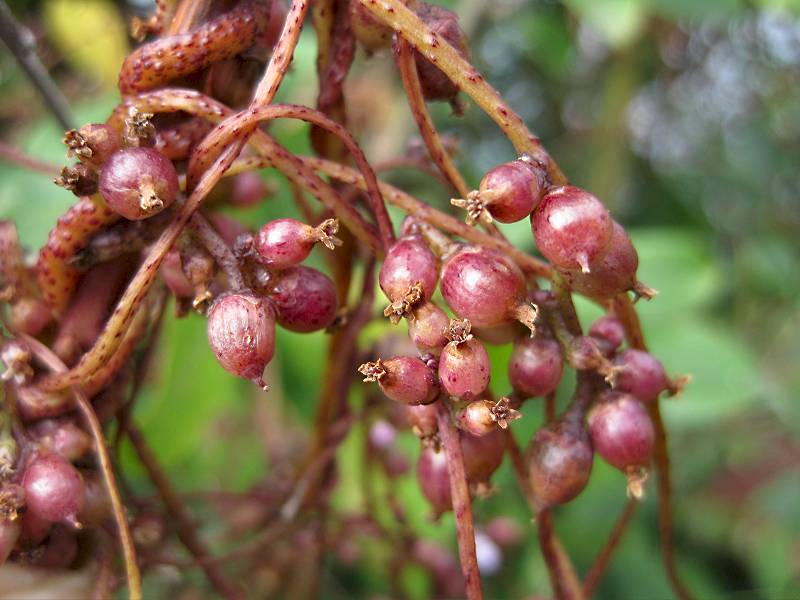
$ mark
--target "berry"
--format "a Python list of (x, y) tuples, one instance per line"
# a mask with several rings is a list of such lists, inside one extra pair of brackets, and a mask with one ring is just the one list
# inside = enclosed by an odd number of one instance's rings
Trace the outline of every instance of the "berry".
[(438, 409), (437, 405), (434, 403), (426, 405), (410, 405), (405, 407), (406, 418), (414, 433), (417, 437), (431, 439), (438, 431), (437, 413)]
[(460, 428), (475, 435), (486, 435), (499, 428), (506, 429), (509, 421), (521, 418), (521, 413), (510, 407), (508, 398), (504, 397), (495, 402), (487, 400), (479, 400), (471, 402), (458, 413), (457, 423)]
[(438, 282), (438, 260), (420, 235), (402, 237), (389, 248), (379, 273), (379, 284), (392, 304), (383, 312), (387, 316), (391, 316), (395, 323), (421, 300), (430, 300)]
[(487, 388), (490, 378), (490, 362), (488, 354), (483, 344), (469, 334), (469, 321), (451, 321), (452, 341), (445, 346), (439, 358), (438, 374), (441, 387), (448, 395), (467, 400), (477, 398)]
[(439, 392), (434, 375), (425, 363), (420, 358), (409, 356), (398, 356), (384, 361), (380, 359), (375, 361), (362, 364), (358, 370), (364, 377), (364, 382), (372, 382), (377, 381), (385, 395), (394, 401), (409, 405), (428, 404), (435, 400)]
[(641, 403), (632, 395), (619, 392), (606, 392), (600, 396), (588, 414), (587, 421), (593, 445), (598, 454), (608, 463), (625, 473), (629, 478), (628, 489), (629, 495), (637, 498), (642, 496), (642, 484), (645, 478), (644, 471), (651, 461), (655, 436), (652, 422), (648, 413)]
[(229, 201), (233, 206), (242, 207), (248, 207), (256, 205), (270, 193), (270, 189), (260, 175), (253, 171), (246, 171), (235, 176), (233, 179), (232, 189), (229, 197)]
[(526, 289), (524, 276), (517, 266), (503, 254), (495, 250), (482, 247), (463, 247), (446, 260), (442, 268), (441, 285), (442, 294), (448, 304), (459, 317), (467, 319), (476, 327), (492, 327), (517, 319), (534, 332), (537, 310), (525, 301)]
[(270, 269), (284, 269), (298, 264), (307, 258), (316, 243), (321, 243), (331, 250), (342, 242), (335, 235), (338, 231), (338, 222), (334, 219), (328, 219), (315, 228), (293, 219), (285, 218), (266, 223), (258, 232), (254, 241), (254, 247), (257, 253), (257, 260)]
[(661, 392), (668, 388), (668, 379), (662, 363), (652, 355), (644, 351), (633, 349), (629, 349), (616, 356), (613, 362), (618, 369), (615, 380), (614, 389), (631, 394), (643, 402), (652, 402), (656, 400)]
[(482, 436), (475, 435), (464, 431), (460, 431), (460, 441), (463, 455), (465, 471), (469, 482), (478, 488), (487, 487), (489, 480), (493, 474), (501, 465), (506, 448), (506, 434), (498, 428)]
[[(437, 38), (443, 39), (451, 45), (464, 57), (469, 57), (469, 50), (466, 37), (459, 25), (456, 13), (443, 7), (425, 2), (420, 2), (415, 6), (415, 11), (422, 21), (430, 28)], [(423, 96), (427, 101), (453, 101), (458, 93), (459, 89), (435, 64), (415, 50), (414, 54)]]
[(544, 172), (528, 160), (520, 159), (496, 166), (487, 173), (480, 182), (479, 189), (470, 193), (466, 199), (452, 199), (451, 204), (466, 209), (467, 213), (466, 222), (471, 225), (479, 221), (490, 224), (493, 219), (503, 223), (512, 223), (528, 217), (538, 204), (543, 190)]
[(135, 147), (118, 150), (107, 160), (101, 172), (99, 184), (100, 192), (110, 208), (129, 220), (141, 220), (157, 214), (172, 204), (179, 192), (178, 177), (172, 162), (160, 152), (150, 148)]
[(612, 236), (604, 255), (592, 262), (589, 271), (585, 272), (579, 269), (562, 269), (561, 272), (573, 290), (588, 297), (599, 299), (607, 299), (632, 289), (641, 290), (641, 295), (646, 296), (652, 295), (653, 291), (637, 283), (636, 274), (638, 267), (638, 255), (630, 239), (622, 226), (614, 221)]
[(572, 412), (544, 426), (535, 434), (528, 451), (528, 463), (530, 483), (537, 502), (542, 509), (568, 502), (577, 496), (587, 485), (592, 470), (593, 454), (590, 439), (579, 418), (574, 418)]
[(420, 352), (432, 354), (438, 356), (449, 341), (447, 335), (450, 320), (446, 313), (434, 303), (426, 301), (413, 309), (412, 316), (408, 321), (408, 330), (410, 339)]
[(27, 508), (36, 517), (51, 522), (59, 522), (76, 523), (78, 514), (83, 504), (85, 489), (82, 477), (72, 464), (60, 456), (52, 453), (38, 456), (25, 468), (21, 484), (25, 491)]
[(616, 350), (625, 341), (625, 331), (621, 322), (613, 315), (608, 314), (595, 321), (590, 327), (589, 332), (590, 336), (597, 339), (604, 340), (607, 344), (607, 348), (612, 351)]
[(445, 452), (441, 450), (437, 451), (432, 448), (422, 448), (417, 465), (417, 478), (421, 491), (432, 507), (435, 518), (452, 508), (452, 501), (449, 474)]
[(268, 300), (249, 292), (225, 293), (218, 298), (209, 310), (207, 330), (209, 343), (217, 359), (225, 370), (240, 377), (251, 380), (264, 389), (268, 389), (262, 378), (264, 369), (274, 355), (275, 343), (275, 317), (274, 312)]
[(288, 330), (303, 333), (315, 331), (328, 327), (335, 320), (338, 303), (335, 286), (329, 278), (318, 270), (304, 266), (295, 266), (280, 272), (276, 278), (269, 296), (275, 307), (278, 324)]
[(582, 189), (570, 185), (549, 190), (531, 217), (532, 227), (538, 249), (555, 266), (561, 269), (578, 269), (586, 273), (590, 272), (590, 265), (604, 254), (612, 237), (612, 220), (605, 206), (595, 197)]
[(43, 419), (30, 426), (28, 431), (43, 449), (57, 454), (69, 461), (74, 461), (83, 457), (93, 446), (92, 439), (89, 434), (79, 427), (75, 421), (69, 418), (61, 419)]
[(522, 397), (530, 397), (545, 396), (555, 391), (561, 379), (563, 372), (563, 359), (560, 347), (556, 341), (548, 338), (535, 338), (523, 337), (516, 341), (508, 363), (508, 377), (513, 388)]

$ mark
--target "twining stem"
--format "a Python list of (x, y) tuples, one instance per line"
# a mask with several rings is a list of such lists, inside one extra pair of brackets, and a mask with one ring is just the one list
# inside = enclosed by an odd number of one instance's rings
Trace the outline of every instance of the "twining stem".
[(234, 291), (246, 289), (246, 284), (237, 260), (228, 244), (224, 241), (216, 230), (199, 211), (193, 214), (188, 224), (190, 229), (208, 251), (226, 275), (230, 288)]
[(227, 580), (213, 563), (201, 562), (210, 556), (204, 544), (197, 536), (192, 516), (187, 508), (173, 488), (167, 476), (160, 465), (152, 450), (147, 444), (143, 436), (132, 420), (128, 419), (124, 424), (125, 432), (130, 440), (140, 462), (147, 472), (157, 491), (169, 515), (175, 522), (177, 535), (180, 540), (195, 559), (199, 561), (209, 581), (221, 596), (228, 598), (236, 598), (241, 597), (241, 590), (235, 585)]
[(622, 536), (635, 512), (640, 500), (634, 498), (629, 498), (626, 503), (611, 532), (607, 540), (585, 578), (583, 586), (583, 590), (585, 597), (590, 598), (594, 593), (600, 580), (621, 540)]
[(551, 183), (555, 185), (563, 185), (568, 180), (540, 143), (538, 138), (529, 131), (521, 118), (484, 79), (470, 62), (442, 37), (433, 32), (414, 12), (405, 6), (402, 0), (357, 0), (372, 14), (395, 31), (406, 40), (425, 58), (434, 64), (478, 105), (488, 116), (494, 120), (514, 146), (518, 154), (528, 154), (546, 166)]
[[(655, 430), (654, 460), (657, 474), (659, 527), (662, 557), (668, 578), (675, 592), (681, 600), (694, 600), (694, 597), (683, 582), (677, 570), (672, 533), (671, 478), (670, 459), (666, 433), (658, 402), (653, 402), (647, 406)], [(614, 309), (626, 332), (627, 341), (632, 348), (646, 351), (646, 345), (640, 322), (628, 293), (617, 296), (614, 301)]]
[(407, 97), (409, 106), (429, 154), (435, 165), (462, 198), (466, 198), (470, 190), (461, 174), (453, 162), (440, 137), (425, 103), (414, 56), (410, 45), (402, 37), (396, 37), (394, 45), (396, 62)]
[[(113, 471), (110, 454), (108, 450), (100, 423), (85, 393), (76, 385), (72, 390), (77, 406), (87, 422), (94, 441), (102, 475), (110, 498), (123, 552), (130, 599), (135, 600), (142, 600), (141, 576), (137, 562), (135, 548), (128, 524), (125, 510)], [(34, 338), (20, 332), (19, 337), (25, 341), (36, 355), (51, 371), (64, 372), (67, 368), (57, 355), (46, 346)]]
[(464, 578), (466, 595), (468, 600), (479, 600), (483, 598), (480, 576), (476, 555), (475, 536), (471, 506), (470, 494), (465, 471), (462, 451), (458, 432), (454, 425), (449, 411), (442, 399), (438, 403), (438, 411), (437, 415), (440, 440), (446, 455), (453, 509), (455, 517), (460, 561)]

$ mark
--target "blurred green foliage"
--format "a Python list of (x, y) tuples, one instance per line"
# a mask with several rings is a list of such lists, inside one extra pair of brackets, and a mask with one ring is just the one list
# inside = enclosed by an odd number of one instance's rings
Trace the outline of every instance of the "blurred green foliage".
[[(800, 597), (800, 337), (800, 77), (800, 4), (795, 0), (704, 0), (569, 0), (565, 2), (447, 2), (464, 16), (477, 66), (532, 126), (574, 182), (599, 194), (631, 232), (641, 259), (640, 278), (661, 292), (652, 302), (638, 303), (650, 347), (674, 373), (690, 373), (694, 379), (681, 397), (664, 401), (674, 470), (676, 543), (680, 568), (699, 599)], [(313, 421), (327, 349), (326, 336), (279, 333), (278, 354), (269, 377), (276, 390), (266, 396), (219, 370), (206, 344), (202, 319), (166, 320), (154, 370), (137, 402), (135, 416), (178, 488), (247, 490), (275, 466), (265, 447), (259, 404), (279, 402), (281, 415), (297, 424)], [(415, 132), (387, 56), (359, 57), (348, 94), (359, 136), (371, 156), (399, 152)], [(501, 514), (515, 519), (529, 534), (520, 546), (506, 553), (500, 573), (487, 578), (488, 597), (509, 598), (547, 594), (550, 586), (527, 513), (507, 463), (496, 477), (497, 494), (475, 504), (479, 523)], [(617, 600), (672, 597), (660, 563), (654, 493), (652, 485), (602, 583), (598, 597)], [(625, 500), (623, 477), (598, 460), (588, 491), (555, 514), (556, 526), (580, 573), (587, 571)], [(71, 198), (43, 177), (3, 163), (0, 167), (0, 217), (16, 220), (23, 241), (33, 253)], [(510, 146), (474, 106), (459, 120), (441, 106), (432, 107), (442, 130), (460, 135), (459, 165), (474, 184), (488, 167), (512, 155)], [(353, 565), (328, 558), (323, 581), (324, 597), (347, 598), (387, 592), (386, 550), (365, 539), (360, 561)], [(96, 64), (66, 55), (69, 68), (56, 59), (53, 67), (74, 101), (79, 122), (102, 119), (116, 101)], [(64, 159), (58, 128), (39, 110), (21, 123), (4, 112), (0, 116), (5, 142), (56, 164)], [(359, 424), (340, 450), (334, 508), (346, 514), (363, 506), (364, 430)], [(454, 548), (452, 515), (432, 524), (411, 470), (396, 490), (415, 532)], [(307, 30), (280, 98), (313, 103), (315, 40)], [(357, 97), (365, 78), (380, 73), (393, 89), (374, 91), (392, 103), (385, 108), (396, 124), (370, 130), (371, 99)], [(264, 206), (235, 213), (252, 226), (279, 215), (296, 215), (287, 186), (269, 171), (281, 191)], [(2, 107), (31, 97), (26, 82), (5, 55), (0, 64)], [(438, 207), (447, 207), (447, 193), (415, 173), (397, 172), (389, 177)], [(30, 23), (44, 18), (44, 29), (58, 27), (63, 2), (13, 3)], [(309, 152), (306, 127), (282, 122), (272, 130), (293, 152)], [(523, 447), (541, 422), (541, 407), (532, 400), (512, 429)], [(150, 489), (129, 447), (123, 446), (122, 467), (132, 489), (143, 494)], [(494, 347), (492, 387), (498, 395), (509, 391), (504, 366), (510, 347)], [(431, 585), (422, 572), (410, 571), (401, 579), (412, 597), (427, 598)], [(534, 252), (527, 222), (503, 228), (514, 242)], [(408, 433), (397, 442), (414, 465), (419, 443)], [(585, 323), (600, 315), (596, 306), (579, 300), (578, 309)], [(370, 327), (365, 337), (375, 339), (390, 333), (388, 325)], [(67, 51), (73, 41), (57, 38), (48, 52)], [(60, 30), (59, 35), (82, 35), (80, 23)], [(392, 528), (392, 512), (380, 505), (380, 519)], [(361, 405), (363, 388), (353, 387), (353, 405)], [(754, 486), (746, 475), (754, 472), (766, 475)], [(562, 403), (569, 394), (569, 376), (560, 390)], [(775, 461), (786, 452), (795, 459)], [(108, 53), (124, 42), (116, 38)]]

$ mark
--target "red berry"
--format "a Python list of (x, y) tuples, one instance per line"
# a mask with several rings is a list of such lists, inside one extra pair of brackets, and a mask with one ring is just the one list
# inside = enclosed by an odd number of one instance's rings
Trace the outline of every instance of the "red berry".
[(655, 434), (649, 414), (640, 402), (632, 395), (619, 392), (606, 392), (600, 396), (588, 414), (587, 421), (593, 445), (598, 454), (608, 463), (627, 474), (629, 478), (629, 494), (639, 498), (642, 493), (641, 486), (643, 479), (642, 472), (649, 464), (652, 457)]
[(269, 296), (274, 303), (278, 324), (289, 330), (303, 333), (315, 331), (328, 327), (335, 320), (338, 303), (336, 290), (332, 281), (318, 270), (304, 266), (295, 266), (280, 272), (276, 278)]
[(424, 302), (413, 309), (412, 316), (408, 321), (408, 330), (410, 338), (420, 352), (432, 354), (438, 356), (449, 341), (447, 335), (450, 319), (444, 311), (432, 302)]
[(478, 190), (470, 193), (466, 199), (453, 199), (451, 203), (467, 210), (467, 223), (472, 224), (478, 221), (489, 223), (494, 219), (503, 223), (512, 223), (528, 217), (539, 203), (543, 190), (544, 174), (541, 169), (527, 160), (519, 159), (493, 167), (482, 179)]
[(118, 150), (107, 160), (101, 172), (99, 184), (100, 192), (111, 209), (130, 220), (141, 220), (157, 214), (172, 204), (179, 192), (178, 177), (172, 162), (160, 152), (151, 148), (135, 147)]
[(398, 356), (384, 361), (380, 359), (373, 362), (364, 363), (359, 367), (359, 371), (364, 377), (365, 382), (377, 381), (385, 395), (395, 401), (408, 405), (429, 404), (435, 400), (439, 392), (434, 375), (425, 363), (420, 358), (409, 356)]
[(401, 238), (390, 247), (385, 258), (379, 274), (379, 282), (382, 289), (392, 304), (385, 311), (386, 316), (394, 316), (394, 322), (407, 313), (418, 303), (423, 300), (430, 300), (438, 282), (438, 260), (420, 235), (412, 235)]
[(438, 432), (438, 425), (437, 416), (438, 408), (436, 403), (425, 405), (410, 405), (405, 407), (405, 412), (407, 420), (415, 435), (421, 438), (430, 438)]
[(225, 370), (233, 374), (253, 381), (266, 390), (267, 388), (262, 379), (264, 369), (274, 355), (275, 343), (275, 317), (274, 312), (268, 300), (250, 292), (224, 293), (214, 303), (208, 311), (208, 337), (209, 343), (217, 359)]
[(523, 397), (530, 397), (545, 396), (555, 391), (561, 379), (563, 372), (563, 359), (560, 347), (556, 341), (548, 338), (534, 338), (524, 337), (517, 340), (508, 363), (508, 372), (509, 380), (515, 391)]
[(605, 206), (595, 197), (582, 189), (570, 185), (549, 190), (531, 217), (533, 231), (539, 251), (555, 266), (562, 269), (578, 269), (588, 273), (592, 264), (604, 254), (612, 237), (612, 220)]
[(560, 418), (544, 426), (535, 434), (528, 451), (529, 473), (531, 486), (538, 503), (542, 509), (568, 502), (577, 496), (587, 485), (592, 469), (593, 455), (592, 446), (588, 435), (579, 419), (574, 419), (569, 412), (565, 418)]
[(445, 452), (441, 450), (437, 451), (432, 448), (427, 447), (422, 449), (417, 465), (417, 480), (423, 494), (430, 503), (436, 517), (447, 511), (452, 509), (452, 500), (449, 474)]
[(614, 315), (609, 314), (602, 317), (593, 323), (589, 330), (590, 336), (598, 339), (605, 340), (610, 350), (615, 350), (625, 341), (625, 331), (623, 325)]
[(466, 337), (455, 339), (444, 348), (439, 359), (438, 374), (441, 387), (448, 395), (467, 400), (476, 398), (483, 393), (489, 384), (491, 367), (489, 357), (482, 343), (468, 334)]
[(273, 269), (284, 269), (298, 264), (307, 258), (316, 243), (322, 243), (331, 250), (342, 242), (335, 237), (338, 230), (338, 222), (333, 219), (326, 220), (317, 227), (313, 227), (290, 218), (283, 218), (266, 223), (258, 232), (254, 241), (254, 247), (258, 255), (258, 260), (267, 267)]
[(493, 474), (501, 465), (506, 448), (507, 441), (505, 432), (496, 429), (481, 436), (476, 435), (460, 430), (460, 440), (464, 462), (465, 472), (470, 483), (477, 486), (488, 485), (489, 480)]
[(476, 327), (492, 327), (516, 319), (520, 321), (533, 331), (537, 311), (525, 301), (526, 289), (524, 276), (517, 266), (504, 254), (488, 248), (472, 246), (462, 248), (446, 260), (442, 268), (441, 286), (442, 294), (448, 304), (459, 317), (467, 319)]
[(635, 349), (629, 349), (616, 356), (613, 362), (618, 369), (615, 380), (614, 389), (631, 394), (643, 402), (652, 402), (656, 400), (661, 392), (668, 387), (668, 379), (662, 363), (649, 353)]
[(25, 468), (21, 484), (25, 491), (27, 508), (35, 516), (46, 521), (74, 523), (83, 503), (85, 490), (82, 477), (72, 464), (60, 456), (52, 453), (38, 456)]

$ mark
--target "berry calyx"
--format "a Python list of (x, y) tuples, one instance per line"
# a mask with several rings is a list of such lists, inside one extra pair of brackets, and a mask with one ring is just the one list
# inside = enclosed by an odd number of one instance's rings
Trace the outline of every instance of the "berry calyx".
[(499, 428), (504, 429), (508, 428), (508, 422), (521, 418), (521, 413), (510, 407), (509, 398), (503, 397), (496, 402), (485, 400), (479, 400), (471, 402), (459, 412), (456, 421), (460, 428), (475, 435), (485, 435)]
[(179, 191), (177, 174), (171, 160), (153, 148), (134, 147), (117, 151), (107, 160), (100, 174), (99, 191), (111, 209), (130, 220), (141, 220), (159, 213), (173, 203)]
[(380, 359), (362, 364), (357, 370), (364, 376), (363, 382), (377, 382), (386, 396), (395, 401), (408, 405), (429, 404), (435, 400), (439, 392), (434, 375), (428, 366), (420, 358), (409, 356), (399, 356), (384, 360)]
[(268, 222), (258, 231), (253, 242), (253, 246), (257, 254), (256, 259), (269, 269), (284, 269), (298, 264), (307, 258), (315, 244), (320, 243), (332, 250), (343, 242), (334, 236), (338, 231), (338, 221), (334, 219), (327, 219), (315, 228), (291, 218), (285, 218)]
[(67, 157), (75, 157), (83, 163), (95, 169), (100, 169), (109, 157), (121, 147), (121, 139), (119, 134), (111, 127), (105, 124), (88, 124), (66, 132), (62, 142), (67, 146)]

